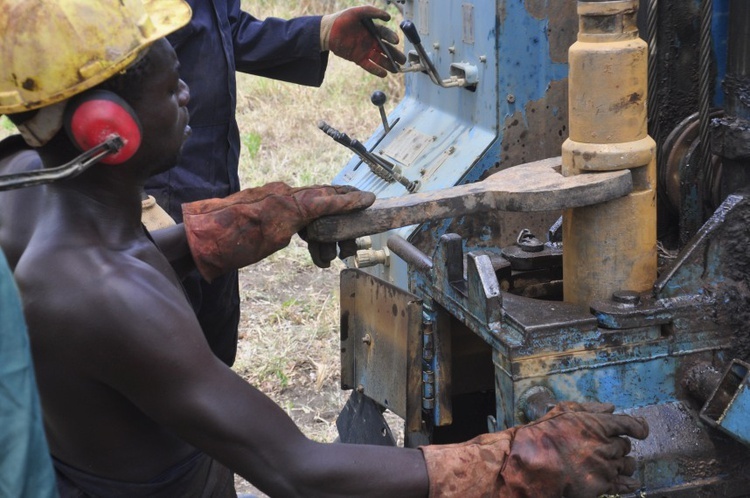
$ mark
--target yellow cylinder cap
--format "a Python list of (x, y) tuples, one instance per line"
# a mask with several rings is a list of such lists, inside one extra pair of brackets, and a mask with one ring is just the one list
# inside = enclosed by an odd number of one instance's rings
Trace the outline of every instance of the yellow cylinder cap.
[(32, 110), (60, 102), (97, 85), (131, 64), (146, 47), (187, 24), (192, 14), (189, 5), (183, 0), (0, 0), (0, 33), (4, 34), (0, 46), (0, 114), (10, 114)]

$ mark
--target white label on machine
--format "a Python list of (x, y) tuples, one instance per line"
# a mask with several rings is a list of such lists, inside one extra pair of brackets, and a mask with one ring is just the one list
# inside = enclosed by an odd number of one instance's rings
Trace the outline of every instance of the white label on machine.
[(414, 162), (422, 153), (435, 139), (435, 137), (426, 135), (412, 128), (406, 128), (403, 132), (396, 137), (393, 141), (380, 151), (382, 154), (390, 157), (407, 167), (412, 165)]
[(417, 24), (418, 32), (422, 35), (429, 35), (429, 0), (420, 0), (418, 6), (418, 11)]
[(475, 39), (474, 36), (474, 8), (473, 4), (465, 3), (462, 6), (462, 20), (463, 34), (462, 39), (464, 43), (469, 44), (474, 44)]

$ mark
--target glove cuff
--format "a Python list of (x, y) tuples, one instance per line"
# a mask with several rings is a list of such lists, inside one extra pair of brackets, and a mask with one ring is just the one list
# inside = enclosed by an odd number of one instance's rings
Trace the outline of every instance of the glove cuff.
[(261, 187), (245, 189), (222, 199), (209, 199), (182, 204), (183, 220), (186, 237), (196, 267), (203, 278), (209, 282), (225, 273), (254, 263), (288, 245), (291, 236), (307, 223), (293, 194), (298, 191), (281, 182), (274, 182)]
[(228, 271), (238, 269), (258, 261), (289, 244), (292, 237), (313, 220), (322, 216), (345, 213), (368, 207), (376, 200), (374, 194), (345, 186), (318, 186), (299, 188), (292, 188), (280, 181), (260, 187), (243, 190), (223, 199), (211, 199), (182, 204), (184, 227), (188, 244), (196, 266), (201, 275), (208, 281)]
[(320, 42), (321, 52), (329, 51), (329, 43), (331, 31), (335, 20), (338, 16), (338, 14), (330, 14), (322, 16), (320, 26)]
[(447, 445), (432, 445), (419, 447), (425, 458), (429, 482), (429, 498), (438, 498), (480, 496), (490, 496), (499, 497), (503, 496), (504, 481), (501, 473), (510, 452), (515, 432), (515, 428), (497, 433), (481, 435), (467, 442)]
[(221, 247), (218, 243), (212, 227), (213, 223), (213, 216), (202, 214), (200, 207), (204, 201), (197, 201), (182, 205), (184, 228), (188, 245), (194, 262), (199, 273), (209, 283), (215, 278), (229, 270), (222, 267)]

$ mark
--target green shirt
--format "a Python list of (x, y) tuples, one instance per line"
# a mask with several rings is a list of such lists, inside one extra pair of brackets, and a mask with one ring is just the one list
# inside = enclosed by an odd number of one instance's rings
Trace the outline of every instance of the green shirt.
[(0, 250), (0, 496), (44, 498), (57, 496), (56, 481), (47, 444), (44, 433), (39, 400), (30, 351), (30, 345), (18, 291), (4, 255)]

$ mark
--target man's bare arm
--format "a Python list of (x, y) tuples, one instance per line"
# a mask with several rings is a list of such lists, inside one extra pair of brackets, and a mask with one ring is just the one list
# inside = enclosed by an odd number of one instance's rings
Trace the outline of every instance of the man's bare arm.
[[(138, 315), (109, 316), (106, 322), (114, 325), (101, 340), (101, 348), (111, 348), (113, 354), (99, 356), (108, 359), (104, 365), (92, 365), (92, 373), (127, 397), (152, 419), (171, 429), (183, 439), (214, 457), (272, 496), (426, 496), (428, 485), (425, 463), (420, 450), (316, 443), (305, 437), (283, 410), (218, 360), (211, 352), (192, 312), (180, 292), (172, 286), (165, 291), (161, 275), (149, 275), (154, 285), (143, 286), (144, 279), (130, 274), (128, 280), (117, 284), (119, 296), (110, 298), (120, 303), (116, 307), (97, 306), (118, 315), (120, 310), (141, 309)], [(137, 288), (127, 289), (131, 281), (138, 281)]]
[(187, 240), (185, 232), (184, 224), (180, 223), (167, 227), (152, 231), (150, 234), (156, 244), (173, 267), (178, 276), (182, 277), (196, 268)]

